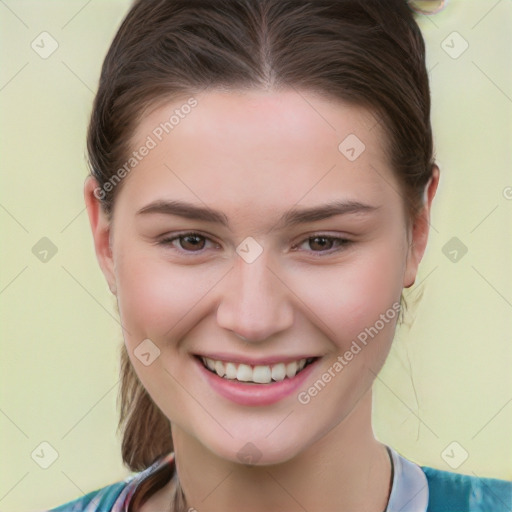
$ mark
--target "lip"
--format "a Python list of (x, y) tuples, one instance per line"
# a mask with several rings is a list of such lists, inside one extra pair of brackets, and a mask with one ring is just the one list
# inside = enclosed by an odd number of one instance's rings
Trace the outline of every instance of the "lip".
[[(291, 379), (287, 378), (282, 381), (274, 382), (267, 384), (245, 383), (234, 380), (229, 380), (218, 376), (217, 374), (206, 369), (198, 357), (192, 357), (202, 377), (211, 388), (224, 398), (241, 405), (250, 406), (261, 406), (273, 404), (291, 395), (303, 386), (304, 382), (314, 370), (321, 358), (316, 359)], [(229, 358), (220, 358), (217, 360), (222, 360), (236, 362)], [(244, 364), (255, 364), (252, 359), (251, 362)], [(285, 362), (281, 358), (278, 362)], [(296, 360), (287, 358), (291, 361)]]

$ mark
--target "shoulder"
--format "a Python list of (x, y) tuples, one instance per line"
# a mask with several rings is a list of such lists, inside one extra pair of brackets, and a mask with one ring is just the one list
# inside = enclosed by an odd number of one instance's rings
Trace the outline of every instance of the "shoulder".
[(113, 506), (123, 491), (127, 489), (129, 485), (129, 479), (124, 480), (91, 492), (82, 497), (66, 503), (50, 510), (49, 512), (110, 512)]
[(440, 470), (425, 466), (420, 466), (428, 480), (429, 496), (428, 512), (507, 512), (512, 510), (512, 481), (466, 475)]
[(47, 511), (48, 512), (121, 512), (125, 511), (135, 497), (142, 484), (161, 470), (167, 469), (171, 474), (174, 469), (174, 453), (172, 453), (162, 455), (155, 460), (155, 462), (145, 469), (137, 473), (133, 473), (123, 480), (91, 492), (79, 498)]

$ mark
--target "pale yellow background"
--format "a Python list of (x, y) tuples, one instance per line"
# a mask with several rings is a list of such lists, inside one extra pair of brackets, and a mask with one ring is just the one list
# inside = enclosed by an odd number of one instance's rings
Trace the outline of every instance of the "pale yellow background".
[[(121, 463), (115, 402), (119, 382), (117, 351), (122, 338), (113, 299), (97, 266), (82, 198), (82, 185), (87, 172), (84, 156), (86, 128), (102, 59), (130, 2), (98, 0), (24, 1), (0, 1), (1, 68), (0, 77), (2, 185), (0, 193), (2, 260), (0, 281), (2, 394), (0, 404), (0, 512), (34, 511), (57, 505), (130, 474)], [(441, 14), (419, 20), (427, 42), (433, 101), (433, 124), (442, 179), (433, 212), (431, 238), (414, 294), (423, 289), (423, 297), (408, 316), (412, 329), (401, 328), (396, 343), (375, 387), (375, 429), (379, 438), (419, 464), (451, 470), (441, 454), (455, 440), (460, 446), (448, 450), (448, 461), (460, 460), (465, 450), (469, 458), (457, 468), (458, 472), (512, 479), (512, 159), (511, 155), (512, 115), (512, 1), (452, 0)], [(51, 444), (60, 456), (48, 469), (42, 469), (30, 456), (43, 440)], [(42, 31), (48, 31), (60, 47), (44, 60), (30, 46)], [(443, 246), (454, 236), (467, 245), (468, 253), (454, 264), (442, 253)], [(47, 237), (57, 246), (58, 253), (44, 264), (31, 251), (40, 238)], [(455, 60), (442, 47), (462, 48), (455, 30), (470, 46)]]

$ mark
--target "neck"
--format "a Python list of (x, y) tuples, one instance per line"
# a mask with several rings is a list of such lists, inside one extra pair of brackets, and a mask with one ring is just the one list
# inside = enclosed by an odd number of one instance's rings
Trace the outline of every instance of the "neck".
[(311, 510), (382, 512), (386, 508), (390, 490), (391, 466), (385, 446), (375, 440), (371, 426), (371, 389), (356, 407), (340, 424), (292, 459), (279, 464), (260, 466), (247, 466), (218, 457), (181, 429), (173, 425), (173, 436), (178, 476), (188, 507), (211, 512), (238, 510), (242, 502), (244, 512), (276, 512), (284, 510), (292, 512)]

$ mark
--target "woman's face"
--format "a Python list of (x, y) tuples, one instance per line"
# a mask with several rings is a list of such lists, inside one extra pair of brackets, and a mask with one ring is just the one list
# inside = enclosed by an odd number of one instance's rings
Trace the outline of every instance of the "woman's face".
[[(385, 155), (383, 129), (368, 111), (303, 92), (210, 92), (197, 95), (193, 101), (172, 102), (153, 111), (139, 125), (133, 141), (134, 154), (118, 195), (111, 224), (98, 208), (92, 179), (86, 184), (86, 195), (99, 260), (112, 290), (116, 293), (127, 349), (136, 373), (156, 404), (177, 428), (220, 457), (235, 461), (248, 454), (253, 462), (274, 463), (288, 461), (341, 423), (368, 391), (389, 350), (398, 316), (398, 305), (403, 287), (412, 285), (427, 240), (426, 224), (407, 231), (403, 196)], [(215, 367), (223, 378), (204, 366)]]

